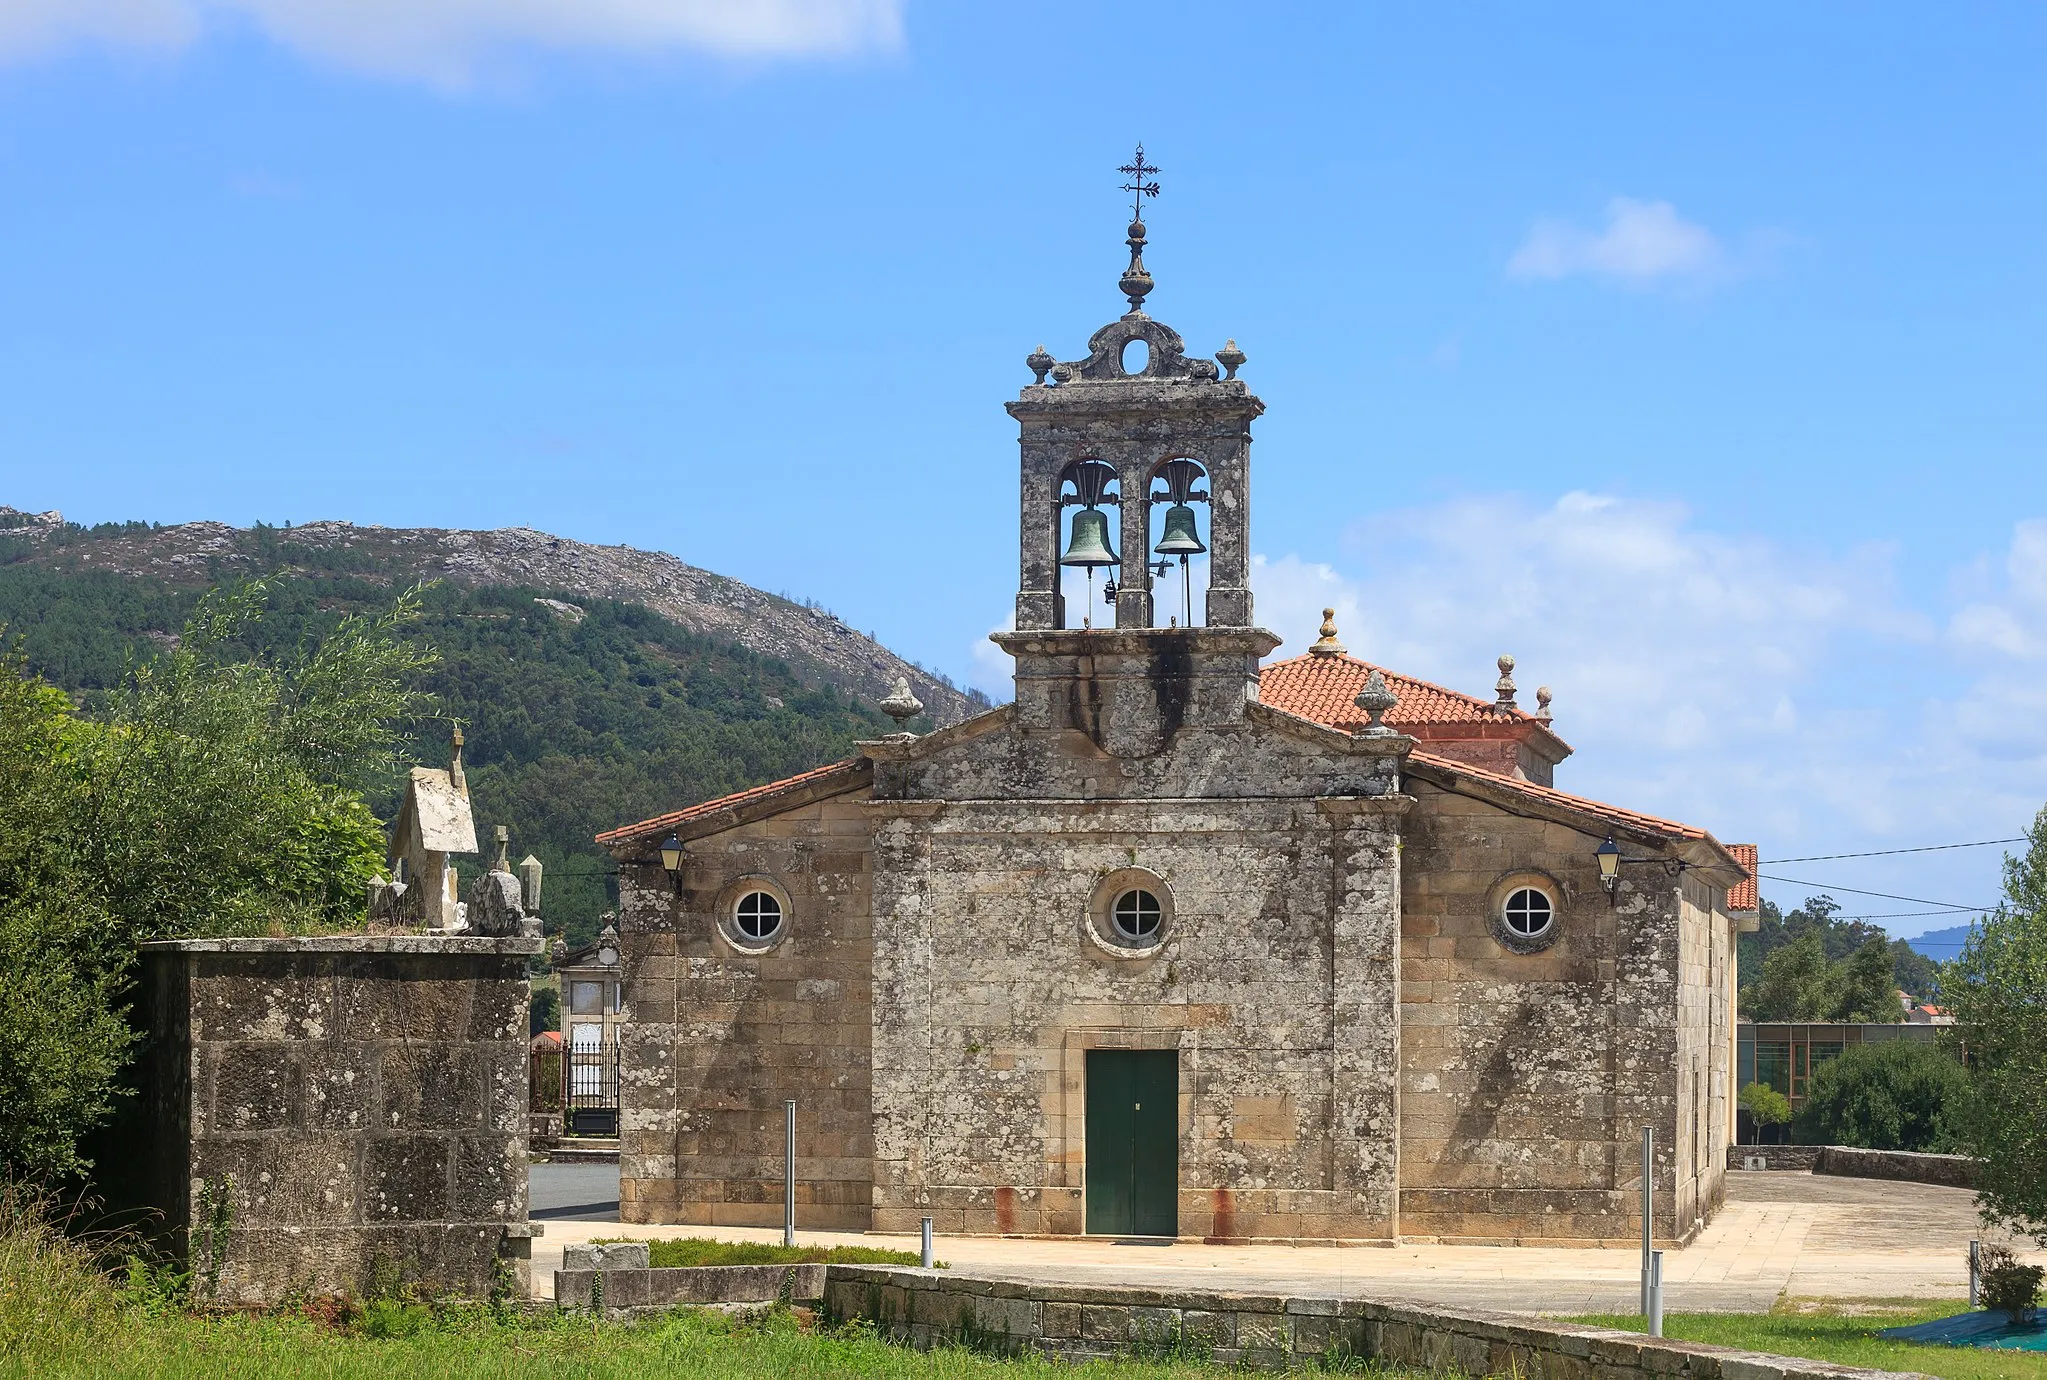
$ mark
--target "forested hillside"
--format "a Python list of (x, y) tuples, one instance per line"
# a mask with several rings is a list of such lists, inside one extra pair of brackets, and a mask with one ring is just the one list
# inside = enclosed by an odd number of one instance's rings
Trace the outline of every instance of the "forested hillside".
[[(463, 722), (480, 838), (501, 822), (511, 827), (515, 857), (533, 851), (547, 865), (546, 919), (577, 943), (594, 934), (596, 917), (614, 902), (607, 859), (590, 840), (603, 829), (843, 757), (855, 741), (894, 729), (866, 694), (835, 684), (832, 665), (775, 656), (687, 628), (642, 604), (555, 587), (448, 580), (427, 589), (424, 615), (407, 635), (434, 646), (442, 659), (426, 679), (441, 716), (415, 725), (415, 761), (442, 763), (451, 721)], [(138, 526), (71, 537), (63, 546), (16, 537), (0, 554), (0, 623), (21, 640), (31, 667), (89, 707), (120, 683), (124, 667), (170, 645), (202, 591), (214, 582), (266, 575), (269, 611), (251, 633), (268, 652), (318, 638), (349, 613), (379, 610), (420, 573), (415, 564), (353, 551), (349, 561), (310, 560), (278, 531), (259, 531), (244, 545), (268, 548), (266, 561), (196, 562), (135, 574), (133, 555), (142, 541), (171, 530)], [(386, 819), (396, 805), (395, 781), (374, 804)], [(977, 698), (953, 690), (953, 704), (971, 709)]]
[(1867, 921), (1839, 919), (1839, 904), (1819, 894), (1786, 914), (1768, 900), (1762, 902), (1759, 930), (1738, 937), (1737, 966), (1743, 1014), (1759, 1021), (1900, 1020), (1894, 992), (1901, 989), (1922, 1003), (1937, 995), (1938, 964), (1915, 951), (1904, 939), (1891, 939), (1882, 927)]

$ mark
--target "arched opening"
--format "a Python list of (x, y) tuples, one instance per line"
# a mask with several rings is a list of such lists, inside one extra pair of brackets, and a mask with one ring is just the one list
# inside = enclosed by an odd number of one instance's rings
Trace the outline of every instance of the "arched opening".
[(1152, 584), (1152, 625), (1190, 627), (1202, 621), (1196, 612), (1205, 608), (1209, 576), (1209, 493), (1204, 484), (1207, 472), (1196, 460), (1174, 456), (1154, 466), (1147, 487), (1148, 577)]
[(1131, 376), (1143, 375), (1150, 364), (1150, 346), (1148, 341), (1141, 337), (1135, 337), (1125, 342), (1122, 348), (1120, 359), (1120, 366), (1124, 374)]
[(1061, 599), (1059, 626), (1069, 628), (1112, 627), (1116, 625), (1115, 593), (1120, 561), (1120, 484), (1114, 467), (1099, 459), (1087, 458), (1068, 465), (1060, 476), (1058, 505), (1061, 518), (1055, 525), (1059, 542), (1058, 568)]

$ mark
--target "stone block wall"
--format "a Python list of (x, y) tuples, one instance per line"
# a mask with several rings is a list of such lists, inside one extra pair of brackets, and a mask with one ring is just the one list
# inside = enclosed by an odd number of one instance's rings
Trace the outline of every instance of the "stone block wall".
[[(1179, 1053), (1178, 1233), (1207, 1239), (1387, 1239), (1399, 1233), (1393, 1014), (1398, 997), (1394, 945), (1398, 876), (1398, 798), (1339, 802), (1269, 800), (1005, 802), (876, 801), (874, 1050), (874, 1229), (909, 1232), (928, 1214), (944, 1233), (1076, 1234), (1085, 1230), (1085, 1057), (1092, 1048), (1170, 1049)], [(1090, 928), (1090, 898), (1100, 884), (1136, 868), (1161, 878), (1172, 908), (1157, 948), (1138, 957), (1115, 951)]]
[(1311, 1369), (1330, 1362), (1348, 1368), (1364, 1363), (1469, 1376), (1513, 1376), (1546, 1380), (1898, 1380), (1882, 1372), (1502, 1314), (1440, 1311), (1359, 1299), (1297, 1298), (1202, 1291), (1071, 1287), (981, 1279), (940, 1271), (833, 1265), (825, 1268), (824, 1312), (836, 1320), (870, 1320), (892, 1339), (925, 1348), (950, 1342), (999, 1353), (1038, 1352), (1076, 1361), (1124, 1355), (1206, 1356), (1219, 1364), (1247, 1369)]
[[(1627, 879), (1616, 904), (1600, 885), (1592, 850), (1599, 840), (1563, 824), (1514, 815), (1490, 802), (1445, 790), (1411, 776), (1406, 785), (1418, 802), (1404, 821), (1401, 922), (1401, 1220), (1404, 1235), (1459, 1241), (1627, 1240), (1639, 1232), (1639, 1135), (1643, 1124), (1658, 1127), (1658, 1237), (1689, 1235), (1673, 1210), (1677, 1114), (1679, 899), (1660, 869)], [(1558, 893), (1557, 938), (1538, 953), (1513, 953), (1495, 937), (1494, 917), (1506, 879), (1531, 872), (1549, 879)]]
[(149, 1037), (141, 1059), (145, 1204), (160, 1214), (165, 1243), (192, 1266), (202, 1293), (230, 1303), (270, 1303), (295, 1290), (361, 1294), (380, 1277), (410, 1279), (426, 1289), (480, 1297), (506, 1282), (524, 1294), (527, 1280), (528, 958), (540, 952), (540, 939), (343, 936), (326, 938), (169, 941), (143, 945), (140, 1004)]
[(1731, 1032), (1721, 979), (1731, 978), (1734, 959), (1732, 922), (1724, 907), (1724, 895), (1688, 874), (1680, 879), (1677, 1008), (1678, 1042), (1676, 1102), (1677, 1120), (1673, 1145), (1675, 1231), (1680, 1237), (1702, 1228), (1724, 1200), (1725, 1164), (1731, 1114)]
[[(784, 1099), (797, 1099), (797, 1222), (808, 1229), (868, 1229), (873, 1131), (869, 1062), (871, 1012), (870, 825), (856, 794), (805, 803), (771, 818), (690, 839), (679, 889), (659, 868), (626, 864), (620, 923), (626, 1021), (622, 1034), (621, 1215), (625, 1221), (779, 1226), (783, 1212)], [(763, 954), (744, 953), (728, 940), (719, 919), (749, 877), (773, 883), (788, 900), (783, 939)]]

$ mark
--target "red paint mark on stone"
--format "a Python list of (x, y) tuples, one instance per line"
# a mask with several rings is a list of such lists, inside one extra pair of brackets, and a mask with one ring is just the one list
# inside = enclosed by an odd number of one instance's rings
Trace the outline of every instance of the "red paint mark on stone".
[(996, 1226), (998, 1234), (1010, 1234), (1015, 1231), (1016, 1191), (1013, 1187), (1003, 1186), (995, 1189)]
[(1215, 1239), (1227, 1239), (1235, 1237), (1234, 1206), (1233, 1191), (1227, 1188), (1217, 1188), (1212, 1191), (1212, 1210), (1211, 1237)]

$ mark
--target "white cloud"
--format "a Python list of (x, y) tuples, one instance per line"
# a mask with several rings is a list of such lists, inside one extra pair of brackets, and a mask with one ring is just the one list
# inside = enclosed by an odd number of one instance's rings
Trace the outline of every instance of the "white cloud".
[[(2006, 559), (2007, 589), (1967, 611), (1980, 622), (1995, 613), (2023, 631), (2023, 640), (1970, 641), (1971, 618), (1957, 614), (1948, 627), (1904, 600), (1888, 549), (1871, 545), (1832, 555), (1702, 528), (1683, 507), (1573, 492), (1547, 505), (1509, 497), (1475, 499), (1377, 517), (1354, 530), (1355, 562), (1313, 563), (1291, 556), (1259, 561), (1254, 574), (1259, 621), (1287, 638), (1281, 657), (1305, 650), (1326, 605), (1336, 607), (1341, 638), (1355, 655), (1489, 699), (1500, 652), (1516, 655), (1521, 704), (1532, 708), (1537, 684), (1555, 688), (1556, 729), (1579, 750), (1558, 772), (1562, 788), (1703, 825), (1725, 839), (1757, 839), (1775, 857), (2005, 837), (2047, 800), (2047, 685), (2017, 658), (2047, 654), (2047, 522), (2021, 523)], [(1836, 864), (1790, 876), (1977, 905), (1996, 898), (1996, 849), (1854, 865)], [(1914, 905), (1848, 897), (1852, 914), (1913, 911)], [(1885, 921), (1903, 933), (1953, 922), (1934, 917)], [(1957, 643), (1975, 649), (1980, 666), (1957, 668)], [(1765, 893), (1795, 903), (1807, 889), (1784, 885)]]
[(891, 48), (900, 41), (903, 0), (6, 0), (0, 7), (0, 56), (21, 56), (84, 40), (163, 51), (186, 47), (211, 30), (245, 23), (305, 55), (365, 70), (458, 87), (472, 80), (479, 65), (504, 51), (545, 47), (633, 53), (693, 50), (734, 58), (828, 56)]
[(1731, 260), (1719, 239), (1704, 226), (1685, 220), (1668, 201), (1645, 202), (1618, 196), (1608, 203), (1604, 228), (1594, 230), (1552, 219), (1538, 220), (1508, 263), (1507, 272), (1515, 278), (1554, 280), (1583, 274), (1638, 285), (1678, 279), (1705, 279), (1725, 273)]
[(1957, 643), (1965, 649), (2027, 660), (2047, 659), (2047, 520), (2031, 520), (2019, 523), (2004, 565), (2008, 584), (2002, 600), (1970, 604), (1957, 612), (1949, 630)]

